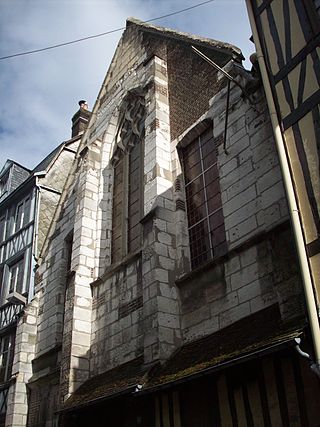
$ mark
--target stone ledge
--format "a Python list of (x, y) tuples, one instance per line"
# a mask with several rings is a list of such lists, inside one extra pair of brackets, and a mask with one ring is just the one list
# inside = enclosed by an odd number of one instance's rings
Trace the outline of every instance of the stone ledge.
[(128, 264), (142, 257), (142, 251), (140, 248), (139, 250), (126, 256), (120, 261), (117, 263), (113, 264), (109, 267), (107, 269), (104, 274), (90, 284), (91, 287), (98, 285), (102, 283), (113, 275), (119, 270)]
[(216, 258), (197, 268), (189, 272), (184, 274), (175, 280), (175, 285), (176, 284), (178, 288), (183, 286), (189, 281), (193, 279), (198, 275), (205, 272), (213, 267), (221, 264), (228, 260), (233, 256), (240, 253), (249, 248), (265, 240), (273, 234), (276, 234), (283, 230), (290, 229), (290, 221), (286, 220), (270, 230), (261, 232), (244, 242), (230, 250), (225, 254)]

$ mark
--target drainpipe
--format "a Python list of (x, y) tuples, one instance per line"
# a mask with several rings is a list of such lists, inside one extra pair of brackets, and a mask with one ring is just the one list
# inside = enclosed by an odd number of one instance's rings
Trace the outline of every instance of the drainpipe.
[(291, 218), (300, 267), (304, 291), (310, 326), (314, 349), (315, 361), (313, 365), (313, 370), (320, 371), (320, 332), (316, 302), (314, 294), (310, 268), (306, 251), (302, 228), (291, 175), (283, 138), (277, 114), (264, 58), (262, 51), (258, 33), (252, 7), (251, 0), (246, 0), (246, 4), (254, 41), (262, 79), (265, 92), (273, 130), (279, 157), (289, 208), (289, 213)]
[(34, 210), (35, 208), (34, 223), (34, 231), (33, 252), (33, 257), (36, 264), (38, 260), (37, 256), (38, 236), (38, 228), (39, 218), (40, 206), (41, 188), (38, 182), (38, 178), (36, 175), (36, 182), (35, 187), (36, 191), (35, 204)]
[(34, 294), (34, 287), (35, 271), (38, 261), (37, 253), (38, 243), (38, 236), (39, 216), (40, 206), (41, 188), (38, 182), (38, 178), (36, 175), (35, 192), (34, 217), (33, 233), (32, 258), (31, 280), (30, 283), (28, 297), (28, 303), (33, 298)]

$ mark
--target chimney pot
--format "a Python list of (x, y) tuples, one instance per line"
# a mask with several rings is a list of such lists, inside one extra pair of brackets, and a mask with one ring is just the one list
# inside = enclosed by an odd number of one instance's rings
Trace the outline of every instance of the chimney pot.
[(78, 111), (76, 112), (72, 118), (72, 132), (71, 136), (74, 137), (78, 135), (83, 132), (86, 128), (88, 124), (91, 114), (91, 113), (88, 109), (88, 105), (86, 100), (80, 100), (78, 103), (79, 107), (80, 107)]
[(78, 103), (81, 109), (82, 108), (83, 108), (87, 110), (88, 109), (88, 105), (86, 100), (80, 100)]

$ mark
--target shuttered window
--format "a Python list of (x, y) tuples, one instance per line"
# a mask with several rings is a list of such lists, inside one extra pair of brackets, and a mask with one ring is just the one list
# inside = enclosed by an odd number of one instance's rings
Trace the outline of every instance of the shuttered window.
[(191, 264), (192, 268), (196, 268), (210, 260), (225, 253), (226, 251), (226, 240), (219, 179), (216, 151), (212, 135), (212, 127), (199, 136), (186, 147), (182, 150), (182, 159), (185, 182), (185, 187), (189, 235), (191, 256)]

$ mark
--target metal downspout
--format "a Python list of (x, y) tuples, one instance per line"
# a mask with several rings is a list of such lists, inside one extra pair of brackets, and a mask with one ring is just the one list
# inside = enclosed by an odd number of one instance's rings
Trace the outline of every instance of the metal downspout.
[(38, 238), (39, 216), (40, 206), (41, 188), (38, 182), (38, 178), (36, 175), (35, 191), (35, 195), (34, 216), (34, 223), (33, 238), (32, 253), (31, 257), (32, 261), (31, 278), (28, 296), (28, 303), (33, 298), (34, 294), (34, 289), (35, 273), (36, 267), (38, 263), (37, 251), (38, 247)]
[(289, 209), (289, 213), (291, 218), (298, 255), (305, 297), (314, 349), (315, 361), (313, 368), (319, 370), (320, 364), (320, 331), (317, 310), (308, 258), (307, 256), (301, 223), (292, 180), (288, 161), (284, 144), (283, 137), (278, 119), (270, 83), (257, 29), (252, 7), (251, 0), (246, 0), (246, 4), (259, 64), (268, 107), (275, 139), (282, 171)]

